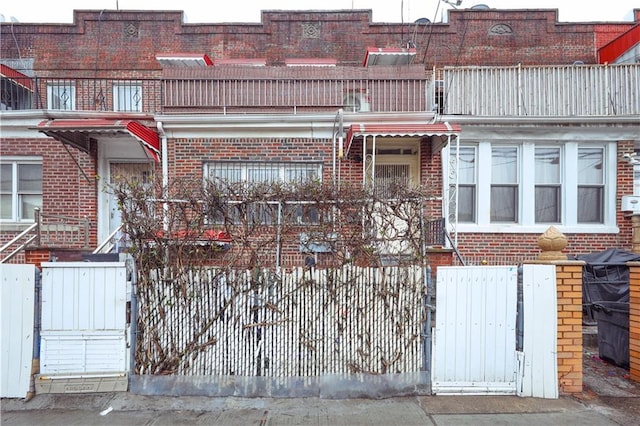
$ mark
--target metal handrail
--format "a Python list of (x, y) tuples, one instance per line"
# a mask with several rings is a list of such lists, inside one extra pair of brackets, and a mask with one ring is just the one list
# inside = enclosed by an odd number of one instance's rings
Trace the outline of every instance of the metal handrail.
[(115, 244), (112, 241), (116, 234), (122, 230), (123, 226), (122, 224), (116, 228), (103, 242), (98, 245), (96, 249), (91, 253), (96, 254), (102, 253), (102, 250), (110, 244), (109, 248), (109, 252), (113, 248)]
[[(4, 263), (8, 261), (23, 250), (30, 243), (37, 238), (37, 235), (32, 235), (28, 240), (18, 247), (6, 257), (0, 260), (0, 263)], [(2, 248), (5, 249), (5, 247)]]
[[(10, 241), (0, 248), (0, 255), (6, 250), (15, 244), (31, 232), (39, 227), (38, 221), (36, 221), (26, 229)], [(5, 263), (11, 259), (26, 247), (30, 243), (38, 238), (38, 232), (27, 239), (27, 241), (22, 244), (7, 256), (0, 260), (0, 263)]]

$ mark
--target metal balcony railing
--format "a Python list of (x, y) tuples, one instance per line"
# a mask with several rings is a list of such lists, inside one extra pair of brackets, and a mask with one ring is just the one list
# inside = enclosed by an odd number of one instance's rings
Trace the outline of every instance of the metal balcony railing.
[(418, 76), (382, 74), (357, 78), (353, 72), (349, 77), (310, 78), (286, 78), (284, 73), (268, 78), (228, 74), (216, 76), (178, 77), (151, 79), (64, 79), (44, 77), (1, 78), (0, 108), (4, 110), (42, 109), (57, 110), (141, 112), (150, 113), (206, 112), (226, 114), (254, 112), (332, 112), (341, 106), (345, 111), (406, 112), (421, 112), (434, 111), (449, 115), (496, 116), (531, 116), (562, 117), (640, 115), (640, 64), (593, 65), (488, 67), (448, 67)]

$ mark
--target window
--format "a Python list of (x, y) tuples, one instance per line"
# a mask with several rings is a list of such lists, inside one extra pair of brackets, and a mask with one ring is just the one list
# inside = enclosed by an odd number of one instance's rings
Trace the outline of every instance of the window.
[[(619, 233), (616, 223), (616, 174), (606, 172), (615, 169), (617, 161), (617, 147), (615, 142), (534, 141), (517, 143), (494, 143), (487, 141), (469, 142), (460, 145), (457, 165), (455, 146), (443, 152), (443, 159), (449, 168), (446, 175), (448, 192), (445, 208), (450, 222), (458, 232), (490, 232), (540, 233), (545, 231), (551, 223), (561, 227), (561, 232), (590, 233)], [(458, 215), (456, 223), (456, 207)]]
[(518, 149), (515, 147), (493, 147), (492, 154), (490, 202), (491, 208), (490, 218), (491, 222), (518, 222)]
[(17, 222), (34, 220), (34, 208), (42, 208), (42, 164), (40, 160), (1, 160), (0, 165), (0, 219), (4, 221), (10, 221)]
[[(205, 176), (212, 181), (219, 179), (228, 184), (232, 184), (245, 182), (250, 183), (266, 183), (285, 182), (298, 184), (313, 181), (320, 181), (322, 174), (322, 165), (318, 163), (295, 163), (289, 162), (277, 163), (249, 162), (219, 162), (205, 164)], [(242, 216), (246, 216), (253, 223), (262, 223), (267, 224), (274, 223), (278, 213), (278, 206), (274, 204), (263, 204), (259, 206), (247, 206), (245, 211), (243, 206), (239, 205), (228, 212), (228, 216), (237, 221)], [(291, 214), (298, 223), (316, 223), (318, 219), (318, 212), (314, 207), (301, 203), (296, 203), (286, 207), (284, 214)], [(221, 222), (223, 218), (217, 217), (215, 222)]]
[(536, 147), (535, 153), (535, 223), (559, 223), (561, 219), (561, 163), (560, 148), (554, 147)]
[(114, 104), (113, 109), (114, 111), (129, 112), (142, 112), (142, 88), (141, 84), (131, 83), (126, 84), (118, 84), (113, 86), (113, 100)]
[[(458, 190), (457, 199), (453, 199), (454, 207), (457, 200), (458, 212), (458, 222), (475, 222), (476, 213), (476, 158), (477, 156), (475, 147), (466, 146), (459, 149), (459, 153), (456, 159), (456, 147), (452, 147), (452, 167), (456, 168), (456, 161), (458, 162), (458, 167), (457, 171), (458, 179)], [(455, 197), (455, 183), (454, 176), (450, 176), (449, 182), (451, 195)]]
[(47, 91), (48, 109), (65, 110), (75, 110), (75, 86), (69, 83), (59, 84), (49, 84), (47, 87)]
[(579, 148), (578, 153), (578, 190), (577, 194), (578, 220), (579, 223), (603, 223), (604, 189), (604, 176), (603, 172), (604, 156), (603, 148)]

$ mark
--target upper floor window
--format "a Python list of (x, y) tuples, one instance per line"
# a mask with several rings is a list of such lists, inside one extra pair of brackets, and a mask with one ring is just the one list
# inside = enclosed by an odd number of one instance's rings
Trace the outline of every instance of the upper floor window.
[[(447, 154), (449, 158), (448, 197), (448, 217), (453, 220), (457, 209), (458, 223), (461, 231), (492, 232), (540, 232), (538, 225), (557, 224), (572, 232), (611, 232), (615, 230), (616, 205), (615, 201), (616, 173), (606, 173), (607, 169), (615, 168), (616, 158), (616, 143), (599, 143), (582, 144), (575, 142), (544, 144), (533, 142), (510, 144), (479, 142), (461, 145), (459, 149), (457, 178), (454, 171), (456, 154), (455, 147), (451, 147)], [(504, 228), (511, 224), (518, 224), (517, 228)]]
[(142, 112), (143, 105), (142, 104), (142, 85), (134, 82), (123, 84), (117, 84), (113, 86), (113, 110), (123, 112)]
[(42, 208), (42, 164), (41, 160), (24, 159), (1, 159), (0, 164), (0, 220), (17, 222), (34, 220), (34, 208)]
[(51, 83), (47, 85), (47, 95), (48, 109), (67, 110), (76, 110), (75, 87), (72, 83)]

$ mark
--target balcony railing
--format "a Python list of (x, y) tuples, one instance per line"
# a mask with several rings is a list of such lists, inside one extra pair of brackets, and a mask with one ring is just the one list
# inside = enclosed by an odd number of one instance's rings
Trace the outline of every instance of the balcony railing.
[(4, 263), (8, 262), (27, 247), (46, 248), (56, 247), (73, 248), (87, 250), (89, 249), (90, 230), (90, 223), (88, 218), (74, 218), (56, 215), (42, 213), (39, 208), (36, 208), (34, 214), (34, 223), (26, 229), (0, 248), (0, 263)]
[(141, 112), (151, 113), (160, 112), (162, 107), (161, 82), (157, 79), (132, 79), (53, 78), (35, 77), (3, 78), (0, 87), (0, 110), (20, 110), (37, 109), (60, 110), (95, 111)]
[(288, 77), (283, 72), (269, 78), (227, 73), (216, 76), (174, 76), (155, 79), (113, 79), (1, 78), (1, 110), (41, 109), (58, 110), (141, 112), (149, 113), (204, 112), (225, 114), (255, 112), (332, 112), (341, 107), (347, 111), (402, 112), (436, 111), (451, 115), (498, 116), (549, 116), (562, 117), (640, 115), (640, 64), (586, 65), (523, 67), (451, 67), (431, 73), (392, 76), (388, 73), (374, 79), (371, 74), (358, 78), (355, 72), (344, 78)]
[(553, 116), (561, 117), (580, 116), (603, 116), (636, 115), (640, 114), (640, 64), (621, 64), (619, 65), (582, 65), (525, 67), (521, 66), (507, 67), (467, 67), (445, 68), (443, 72), (442, 109), (445, 114), (455, 114), (479, 116)]

